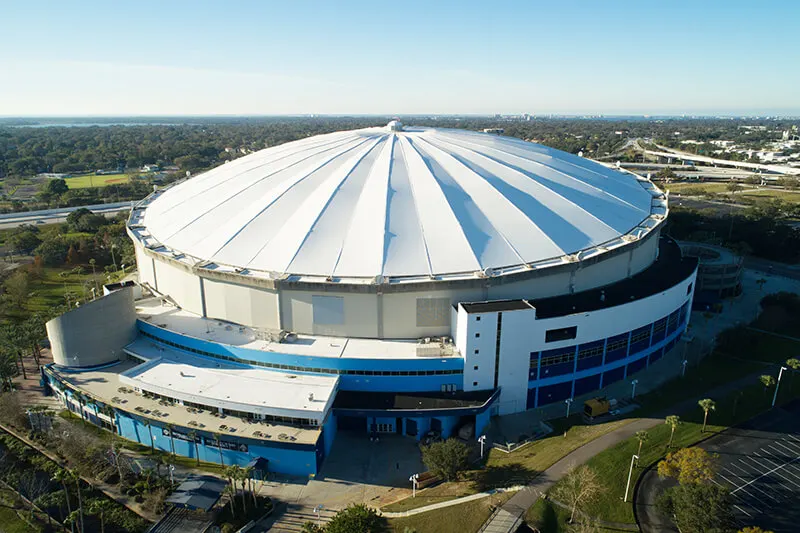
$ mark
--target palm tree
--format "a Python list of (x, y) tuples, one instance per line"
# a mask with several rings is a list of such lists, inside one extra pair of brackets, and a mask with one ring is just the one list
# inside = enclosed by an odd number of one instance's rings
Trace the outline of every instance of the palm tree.
[(704, 413), (704, 420), (702, 428), (700, 432), (704, 434), (707, 423), (707, 419), (710, 411), (714, 411), (716, 408), (715, 402), (711, 399), (705, 398), (707, 399), (702, 399), (698, 401), (698, 405), (703, 409)]
[(66, 469), (64, 483), (74, 482), (75, 483), (78, 502), (78, 513), (81, 533), (84, 533), (84, 522), (82, 498), (82, 493), (80, 484), (81, 480), (80, 476), (74, 471)]
[(233, 468), (235, 468), (236, 477), (240, 482), (242, 486), (242, 496), (243, 508), (246, 515), (247, 512), (247, 495), (246, 484), (248, 477), (248, 471), (237, 465)]
[(88, 510), (89, 514), (94, 515), (98, 515), (100, 520), (101, 533), (104, 533), (104, 521), (105, 513), (111, 511), (115, 507), (113, 503), (109, 500), (103, 498), (94, 500), (90, 504)]
[(675, 431), (680, 424), (681, 423), (679, 415), (670, 415), (665, 418), (665, 423), (671, 427), (671, 432), (669, 441), (668, 448), (671, 448)]
[(194, 444), (196, 459), (196, 463), (198, 467), (200, 465), (199, 450), (199, 446), (197, 440), (197, 432), (194, 430), (190, 430), (187, 435)]
[(75, 523), (79, 522), (79, 515), (77, 511), (73, 511), (68, 514), (68, 515), (65, 520), (64, 519), (65, 524), (69, 524), (72, 532), (73, 531), (74, 533), (74, 529)]
[(769, 388), (775, 385), (775, 378), (770, 375), (762, 375), (759, 377), (759, 381), (764, 387), (764, 395), (766, 395), (768, 388)]
[(175, 453), (174, 442), (173, 429), (173, 425), (169, 422), (166, 426), (169, 432), (170, 441), (171, 447), (171, 452), (174, 460)]
[(638, 442), (638, 447), (637, 456), (641, 456), (641, 451), (643, 444), (649, 440), (649, 433), (645, 430), (641, 430), (636, 432), (634, 436)]
[(233, 466), (223, 468), (223, 475), (228, 481), (228, 491), (230, 495), (230, 502), (233, 516), (235, 516), (235, 502), (238, 491), (235, 482), (235, 476), (236, 474)]
[(244, 473), (249, 487), (249, 491), (252, 497), (254, 508), (257, 504), (256, 492), (253, 488), (253, 475), (254, 467), (248, 467), (244, 469)]
[[(58, 468), (55, 472), (52, 478), (53, 481), (61, 484), (65, 495), (65, 499), (67, 507), (68, 518), (65, 522), (68, 520), (72, 513), (70, 502), (69, 493), (67, 486), (67, 482), (69, 479), (69, 473), (64, 468)], [(70, 522), (71, 527), (71, 531), (75, 532), (74, 531), (74, 522)]]
[(230, 497), (230, 501), (232, 517), (235, 519), (236, 515), (235, 514), (235, 495), (236, 489), (229, 483), (230, 484), (226, 487), (226, 491), (229, 493)]
[(152, 431), (151, 423), (149, 420), (145, 419), (141, 422), (148, 428), (150, 439), (151, 454), (155, 454), (154, 447), (154, 443)]
[(213, 433), (213, 435), (217, 442), (220, 459), (220, 463), (223, 467), (225, 466), (224, 461), (222, 450), (221, 439), (221, 434), (219, 433)]
[(791, 358), (786, 360), (786, 366), (792, 370), (791, 377), (791, 386), (792, 390), (794, 387), (793, 382), (794, 378), (793, 377), (797, 370), (800, 370), (800, 359), (795, 358)]

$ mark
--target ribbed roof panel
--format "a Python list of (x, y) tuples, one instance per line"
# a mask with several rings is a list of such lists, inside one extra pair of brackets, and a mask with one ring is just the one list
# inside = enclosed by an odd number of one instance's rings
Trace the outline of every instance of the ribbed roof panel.
[(517, 139), (457, 130), (368, 128), (308, 138), (257, 152), (216, 168), (166, 190), (148, 205), (142, 221), (152, 236), (167, 247), (199, 259), (240, 268), (285, 274), (349, 278), (429, 276), (476, 272), (539, 262), (594, 247), (631, 231), (650, 215), (651, 195), (632, 176), (570, 154)]

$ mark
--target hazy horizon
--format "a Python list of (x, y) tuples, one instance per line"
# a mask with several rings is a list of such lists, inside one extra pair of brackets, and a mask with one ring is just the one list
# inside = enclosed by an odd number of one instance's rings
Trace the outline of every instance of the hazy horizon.
[(577, 2), (408, 2), (393, 5), (351, 0), (341, 4), (305, 1), (287, 3), (242, 1), (220, 7), (218, 3), (178, 1), (118, 4), (88, 0), (78, 5), (37, 0), (4, 6), (4, 30), (0, 36), (0, 117), (28, 117), (372, 115), (487, 115), (500, 114), (640, 116), (799, 116), (800, 44), (795, 38), (800, 3), (776, 0), (757, 3), (736, 1), (676, 2), (652, 5), (627, 0), (613, 3)]

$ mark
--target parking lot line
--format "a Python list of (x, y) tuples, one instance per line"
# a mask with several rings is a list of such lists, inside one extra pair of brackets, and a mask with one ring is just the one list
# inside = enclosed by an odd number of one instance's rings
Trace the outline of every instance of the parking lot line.
[(734, 504), (733, 506), (740, 511), (745, 514), (749, 517), (752, 517), (752, 515), (739, 506)]
[(800, 457), (800, 456), (789, 462), (776, 467), (769, 471), (762, 474), (758, 477), (751, 480), (744, 485), (736, 489), (731, 493), (734, 493), (740, 490), (758, 480), (774, 472), (782, 469), (792, 464), (797, 461)]
[[(768, 508), (772, 506), (771, 505), (757, 497), (753, 493), (748, 490), (745, 490), (745, 494), (759, 502), (761, 504)], [(717, 474), (721, 477), (730, 483), (734, 487), (738, 487), (733, 491), (730, 493), (733, 494), (740, 488), (744, 487), (744, 485), (740, 486), (732, 481), (721, 474)], [(757, 487), (752, 487), (756, 490), (758, 490), (761, 492)]]
[[(758, 484), (763, 488), (765, 493), (768, 488), (771, 494), (773, 491), (778, 494), (782, 499), (784, 496), (781, 492), (770, 483), (762, 483)], [(771, 468), (769, 465), (765, 466), (758, 461), (752, 457), (748, 457), (744, 458), (758, 465), (759, 468), (767, 469)], [(767, 473), (758, 477), (761, 478), (767, 476), (773, 475), (777, 476), (781, 473), (776, 470), (771, 473)], [(791, 495), (792, 489), (787, 489)], [(776, 481), (779, 485), (783, 486), (781, 483)], [(766, 479), (770, 479), (769, 477)]]

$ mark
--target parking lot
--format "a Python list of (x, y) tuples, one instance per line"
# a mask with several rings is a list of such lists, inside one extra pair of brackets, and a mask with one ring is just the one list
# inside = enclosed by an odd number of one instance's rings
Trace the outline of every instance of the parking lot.
[(797, 531), (800, 520), (800, 512), (794, 504), (800, 494), (800, 412), (800, 403), (795, 402), (790, 405), (770, 412), (754, 420), (751, 424), (730, 430), (706, 442), (702, 447), (719, 455), (718, 471), (714, 481), (730, 490), (733, 497), (736, 517), (740, 525), (757, 525), (777, 533)]

